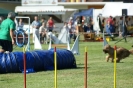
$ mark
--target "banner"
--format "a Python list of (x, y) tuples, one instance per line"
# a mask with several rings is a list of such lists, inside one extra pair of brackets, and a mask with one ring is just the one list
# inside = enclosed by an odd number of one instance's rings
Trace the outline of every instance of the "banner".
[(23, 6), (28, 5), (26, 6), (31, 5), (40, 5), (38, 6), (43, 5), (57, 5), (58, 4), (58, 0), (21, 0), (22, 7)]

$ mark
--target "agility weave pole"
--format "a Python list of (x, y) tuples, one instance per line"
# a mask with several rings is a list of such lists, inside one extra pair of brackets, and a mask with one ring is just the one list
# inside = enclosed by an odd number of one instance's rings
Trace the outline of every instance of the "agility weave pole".
[(56, 50), (56, 46), (54, 49), (54, 64), (55, 72), (54, 70), (55, 74), (54, 72), (55, 78), (55, 88), (57, 88), (57, 59)]
[(85, 47), (85, 58), (84, 62), (85, 60), (84, 65), (85, 65), (84, 74), (84, 88), (87, 88), (87, 57), (88, 59), (87, 55), (88, 57), (87, 51), (87, 47)]
[(23, 47), (23, 55), (24, 67), (24, 88), (26, 88), (26, 58), (25, 47)]
[(114, 47), (114, 88), (116, 88), (116, 51), (117, 47), (115, 45)]

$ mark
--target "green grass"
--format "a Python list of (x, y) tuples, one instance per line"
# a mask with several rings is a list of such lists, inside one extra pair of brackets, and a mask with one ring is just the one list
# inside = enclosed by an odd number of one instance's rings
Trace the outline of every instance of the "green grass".
[[(101, 42), (80, 42), (79, 47), (80, 45), (80, 55), (75, 55), (77, 66), (77, 68), (75, 69), (68, 69), (58, 70), (57, 73), (57, 88), (84, 88), (84, 55), (85, 47), (88, 47), (88, 78), (87, 76), (88, 82), (87, 81), (88, 88), (113, 88), (114, 86), (114, 64), (110, 62), (107, 63), (105, 60), (105, 56), (106, 56), (102, 51), (103, 43)], [(117, 74), (116, 81), (117, 79), (116, 85), (117, 83), (117, 88), (132, 88), (133, 86), (133, 57), (131, 54), (131, 56), (127, 58), (122, 60), (120, 64), (119, 62), (117, 65)], [(30, 73), (32, 74), (27, 74), (27, 88), (54, 88), (54, 71), (40, 71), (42, 72)], [(0, 88), (24, 88), (23, 74), (21, 73), (9, 73), (5, 74), (0, 74)], [(133, 44), (133, 38), (128, 38), (128, 42), (126, 44), (123, 40), (116, 44), (118, 46), (124, 47), (128, 49), (130, 49), (132, 44)], [(114, 46), (116, 41), (110, 41), (109, 43), (110, 45)], [(22, 48), (18, 48), (18, 47), (13, 51), (22, 51)], [(46, 49), (48, 48), (48, 45), (43, 45), (43, 48)], [(33, 49), (33, 45), (31, 45), (31, 49)]]

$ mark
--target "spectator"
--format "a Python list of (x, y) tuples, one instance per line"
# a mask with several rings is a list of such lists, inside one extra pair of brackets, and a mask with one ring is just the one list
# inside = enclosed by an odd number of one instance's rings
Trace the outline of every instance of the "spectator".
[(47, 23), (48, 31), (51, 32), (52, 32), (54, 27), (55, 27), (54, 21), (53, 21), (52, 17), (50, 17)]
[(85, 32), (89, 33), (90, 31), (90, 24), (87, 25), (89, 26), (84, 25), (84, 26), (83, 29), (84, 27), (84, 32)]
[(90, 18), (90, 32), (91, 32), (95, 31), (93, 30), (93, 26), (94, 22), (93, 24), (93, 20), (94, 19)]
[[(45, 24), (47, 23), (43, 22), (41, 27), (39, 29), (40, 37), (40, 41), (43, 45), (44, 41), (44, 37), (45, 39), (45, 41), (47, 41), (47, 37), (48, 39), (47, 34), (47, 30)], [(47, 42), (46, 43), (47, 45)]]
[(73, 19), (71, 16), (68, 22), (68, 26), (70, 30), (73, 25), (74, 24)]
[(39, 21), (37, 16), (35, 16), (34, 19), (33, 23), (32, 21), (33, 34), (33, 44), (35, 39), (35, 33), (39, 41), (40, 37), (39, 32), (39, 28), (41, 25), (41, 23)]
[[(125, 17), (125, 21), (123, 20), (124, 24), (123, 24), (124, 27), (123, 27), (122, 35), (123, 37), (127, 36), (128, 30), (127, 30), (127, 27), (128, 27), (128, 17)], [(124, 19), (124, 18), (123, 18)]]
[(119, 26), (119, 37), (122, 37), (123, 25), (122, 19), (123, 19), (121, 16), (118, 24)]
[(114, 31), (114, 34), (116, 32), (117, 33), (118, 32), (117, 28), (118, 24), (116, 21), (116, 18), (113, 18), (112, 25), (112, 27)]
[(45, 23), (45, 28), (46, 26), (46, 22), (45, 18), (41, 18), (41, 21), (40, 22), (42, 26), (42, 23)]
[(107, 24), (108, 22), (109, 20), (109, 22), (112, 26), (113, 22), (113, 17), (111, 15), (107, 20)]
[(64, 22), (64, 26), (62, 27), (67, 28), (68, 27), (68, 23), (66, 22)]
[(76, 30), (76, 31), (78, 35), (81, 25), (81, 23), (79, 17), (77, 17), (74, 23), (74, 26)]
[(111, 26), (110, 22), (109, 20), (106, 26), (106, 31), (107, 35), (109, 35), (110, 36), (112, 40), (114, 40), (114, 36), (113, 33), (114, 33), (112, 25)]
[(9, 12), (8, 15), (7, 19), (3, 20), (0, 27), (0, 52), (4, 52), (7, 51), (12, 52), (13, 51), (14, 37), (14, 33), (13, 33), (16, 27), (15, 24), (14, 20), (15, 16), (15, 13), (11, 12)]
[(18, 24), (18, 29), (23, 29), (24, 24), (22, 18), (20, 18)]
[(109, 20), (106, 26), (106, 33), (111, 36), (112, 34), (111, 29), (112, 31), (112, 24), (111, 26), (110, 22)]

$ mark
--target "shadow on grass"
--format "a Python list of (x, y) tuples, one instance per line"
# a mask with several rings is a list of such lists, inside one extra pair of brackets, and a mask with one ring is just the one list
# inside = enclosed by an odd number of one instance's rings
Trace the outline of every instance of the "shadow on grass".
[(125, 63), (123, 62), (117, 62), (117, 64), (121, 63)]
[(4, 81), (5, 80), (0, 80), (0, 81)]
[[(85, 67), (78, 67), (75, 69), (85, 69)], [(91, 67), (87, 67), (87, 69), (89, 68)]]

